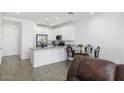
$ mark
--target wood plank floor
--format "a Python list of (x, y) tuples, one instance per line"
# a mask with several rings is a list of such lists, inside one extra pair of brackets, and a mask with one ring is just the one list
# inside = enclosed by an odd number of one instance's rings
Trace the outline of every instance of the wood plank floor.
[(0, 66), (0, 80), (3, 81), (43, 81), (41, 80), (46, 81), (59, 81), (66, 80), (67, 73), (67, 69), (69, 69), (65, 66), (67, 66), (66, 62), (61, 62), (48, 65), (39, 67), (37, 68), (33, 68), (31, 64), (30, 60), (25, 60), (21, 61), (18, 56), (10, 56), (6, 57), (3, 57), (3, 60), (1, 65)]

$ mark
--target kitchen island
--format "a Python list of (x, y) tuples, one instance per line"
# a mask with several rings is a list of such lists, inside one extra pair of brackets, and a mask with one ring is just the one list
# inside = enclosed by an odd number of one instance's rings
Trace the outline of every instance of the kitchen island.
[(62, 47), (56, 46), (58, 47), (54, 47), (40, 48), (32, 48), (31, 51), (31, 62), (33, 66), (33, 67), (37, 67), (46, 65), (59, 62), (64, 61), (67, 59), (66, 56), (66, 48), (61, 46)]

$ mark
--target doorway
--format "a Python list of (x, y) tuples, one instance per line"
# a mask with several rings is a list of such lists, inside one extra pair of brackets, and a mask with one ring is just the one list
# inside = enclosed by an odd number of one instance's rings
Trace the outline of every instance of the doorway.
[(4, 20), (3, 23), (3, 56), (8, 56), (19, 55), (19, 24), (15, 22), (11, 21), (8, 21)]

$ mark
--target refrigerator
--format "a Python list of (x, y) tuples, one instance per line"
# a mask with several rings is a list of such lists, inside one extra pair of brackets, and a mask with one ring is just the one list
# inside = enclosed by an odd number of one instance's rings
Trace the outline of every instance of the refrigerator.
[(48, 35), (44, 34), (36, 34), (36, 47), (43, 47), (41, 48), (47, 47), (48, 43)]

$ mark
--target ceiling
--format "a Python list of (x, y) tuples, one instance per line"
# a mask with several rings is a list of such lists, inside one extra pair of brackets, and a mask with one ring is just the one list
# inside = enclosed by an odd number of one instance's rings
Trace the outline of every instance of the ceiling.
[(13, 17), (25, 19), (32, 20), (37, 23), (40, 24), (46, 25), (49, 26), (55, 26), (66, 23), (71, 22), (78, 20), (82, 19), (80, 18), (85, 18), (92, 15), (91, 14), (90, 12), (74, 12), (74, 15), (71, 11), (71, 14), (68, 14), (68, 12), (2, 12), (1, 14), (4, 16), (8, 16)]

